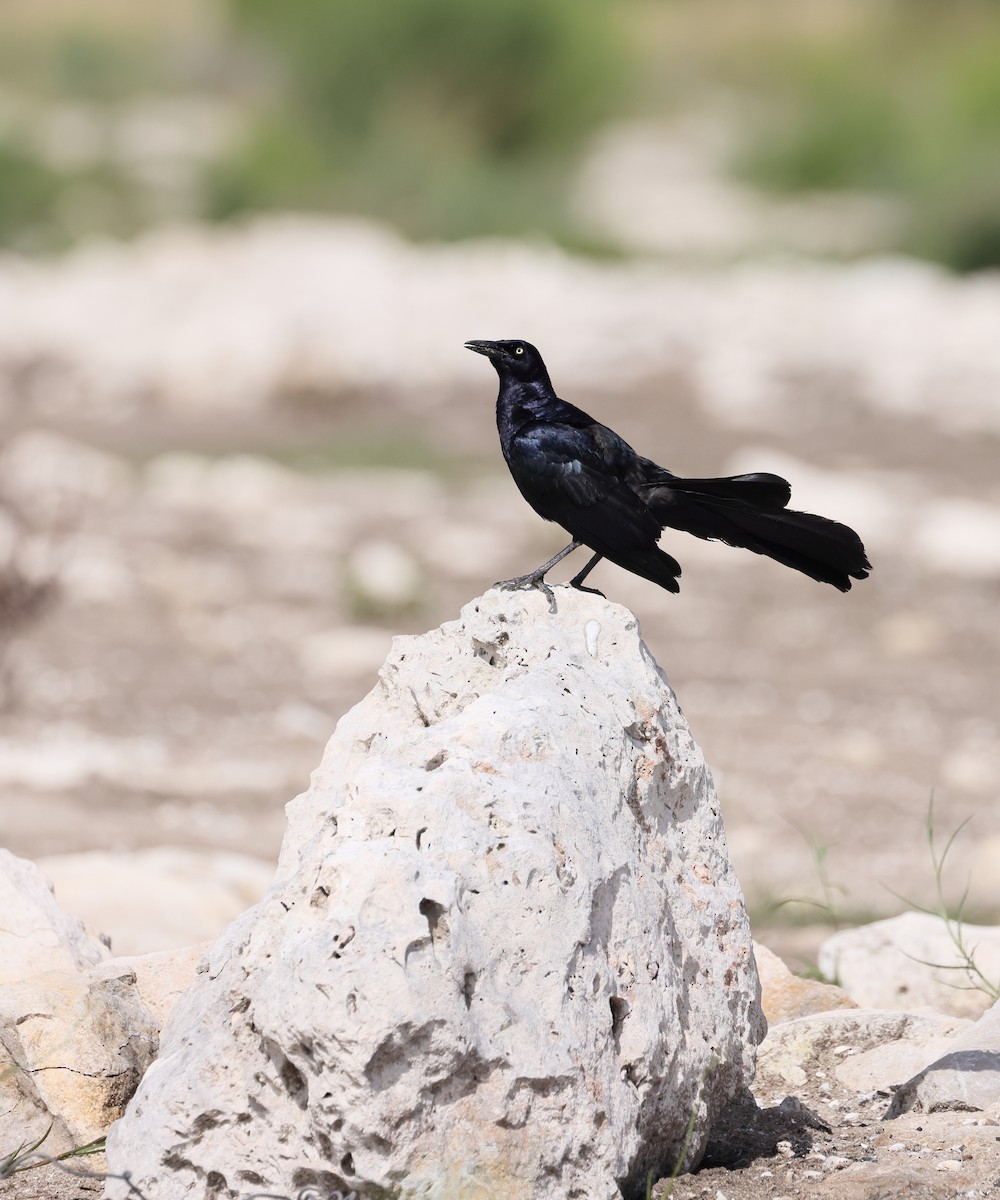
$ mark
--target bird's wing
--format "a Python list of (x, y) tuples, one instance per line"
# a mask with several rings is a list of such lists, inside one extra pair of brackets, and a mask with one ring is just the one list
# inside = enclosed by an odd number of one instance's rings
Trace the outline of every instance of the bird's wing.
[(528, 424), (512, 440), (511, 470), (520, 489), (539, 514), (560, 524), (577, 538), (599, 549), (598, 543), (652, 547), (656, 542), (662, 527), (639, 496), (625, 482), (626, 464), (623, 460), (632, 453), (626, 443), (604, 427), (595, 424), (587, 427), (550, 422)]

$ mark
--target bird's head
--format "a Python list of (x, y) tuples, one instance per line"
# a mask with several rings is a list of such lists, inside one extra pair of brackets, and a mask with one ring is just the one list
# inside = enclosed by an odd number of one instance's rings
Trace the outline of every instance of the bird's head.
[(528, 342), (520, 339), (505, 339), (496, 341), (480, 340), (472, 340), (465, 342), (465, 347), (475, 352), (488, 357), (502, 379), (511, 378), (527, 383), (548, 381), (548, 375), (542, 357), (536, 348)]

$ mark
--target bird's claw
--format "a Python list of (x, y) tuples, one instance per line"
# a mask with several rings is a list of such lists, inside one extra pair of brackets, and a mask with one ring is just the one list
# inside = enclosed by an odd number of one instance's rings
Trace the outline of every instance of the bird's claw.
[(574, 581), (570, 581), (570, 586), (582, 592), (596, 595), (602, 598), (606, 599), (605, 594), (598, 589), (586, 586), (581, 583), (577, 583)]
[(555, 596), (551, 587), (545, 582), (543, 577), (529, 574), (525, 576), (499, 581), (493, 584), (494, 588), (506, 590), (538, 589), (543, 591), (547, 596), (550, 613), (556, 614), (557, 610)]

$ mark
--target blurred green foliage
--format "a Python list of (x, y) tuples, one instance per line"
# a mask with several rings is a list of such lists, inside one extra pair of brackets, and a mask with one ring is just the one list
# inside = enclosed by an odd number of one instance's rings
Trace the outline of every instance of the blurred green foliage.
[(78, 237), (111, 231), (126, 236), (137, 231), (144, 224), (142, 207), (129, 180), (112, 163), (100, 162), (77, 168), (54, 167), (17, 138), (0, 138), (0, 245), (30, 253), (64, 249)]
[(269, 0), (227, 0), (234, 27), (264, 55), (277, 56), (279, 71), (260, 97), (258, 113), (245, 139), (212, 170), (210, 210), (218, 217), (262, 207), (340, 207), (377, 214), (415, 235), (453, 237), (479, 233), (549, 230), (565, 223), (566, 183), (576, 149), (597, 124), (622, 106), (629, 71), (625, 29), (612, 0), (357, 0), (301, 0), (290, 6)]
[[(147, 56), (139, 53), (138, 46), (125, 44), (95, 29), (73, 26), (61, 33), (54, 41), (50, 51), (36, 68), (53, 94), (79, 99), (110, 101), (123, 99), (143, 85), (143, 67), (148, 67)], [(36, 83), (41, 81), (36, 73)]]
[[(10, 12), (0, 13), (0, 244), (25, 252), (46, 252), (63, 249), (82, 236), (99, 235), (130, 236), (145, 226), (156, 212), (158, 201), (115, 145), (114, 123), (139, 96), (168, 93), (172, 82), (181, 93), (186, 81), (165, 63), (157, 26), (123, 30), (112, 21), (90, 23), (70, 6), (69, 14), (38, 14), (30, 20), (12, 22)], [(53, 126), (62, 124), (62, 132), (53, 136)]]
[(58, 201), (61, 181), (58, 174), (42, 163), (30, 150), (10, 139), (0, 140), (0, 239), (9, 243), (31, 233), (32, 227), (51, 219), (52, 211)]
[[(604, 120), (632, 112), (654, 117), (705, 110), (723, 113), (740, 135), (733, 171), (759, 186), (781, 192), (855, 188), (896, 198), (899, 222), (888, 249), (914, 253), (966, 270), (1000, 266), (1000, 0), (585, 0), (204, 0), (177, 0), (170, 6), (140, 6), (121, 0), (61, 0), (50, 7), (25, 3), (0, 13), (0, 241), (25, 249), (55, 248), (92, 232), (123, 236), (162, 218), (223, 218), (267, 209), (349, 210), (384, 218), (415, 237), (542, 233), (593, 253), (569, 214), (569, 186), (581, 148)], [(191, 116), (171, 134), (179, 162), (156, 159), (158, 133), (124, 136), (130, 111), (149, 98), (197, 96), (222, 113), (228, 132), (207, 150)], [(94, 156), (53, 153), (48, 116), (77, 107), (98, 130)]]
[(272, 0), (228, 0), (238, 26), (257, 35), (284, 55), (291, 95), (305, 118), (340, 144), (353, 148), (387, 126), (420, 127), (430, 115), (472, 147), (503, 155), (572, 142), (590, 130), (616, 96), (623, 60), (616, 53), (616, 27), (608, 0), (412, 0), (402, 5), (391, 0), (300, 0), (294, 5), (275, 5)]
[(994, 0), (955, 0), (942, 5), (925, 0), (874, 0), (865, 7), (852, 6), (852, 19), (832, 33), (828, 30), (759, 49), (754, 84), (765, 106), (735, 166), (746, 178), (765, 187), (785, 191), (852, 188), (899, 196), (908, 215), (899, 230), (898, 249), (935, 259), (964, 271), (1000, 266), (1000, 8)]

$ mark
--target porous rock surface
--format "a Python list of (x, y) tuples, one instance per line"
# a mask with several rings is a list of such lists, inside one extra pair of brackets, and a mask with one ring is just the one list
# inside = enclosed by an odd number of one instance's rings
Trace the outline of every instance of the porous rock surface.
[[(755, 1046), (765, 1033), (749, 931), (709, 771), (629, 611), (598, 598), (559, 588), (556, 616), (540, 594), (492, 591), (463, 609), (460, 619), (420, 637), (397, 639), (372, 693), (341, 720), (308, 792), (292, 802), (277, 880), (266, 898), (221, 934), (209, 954), (208, 968), (180, 1000), (164, 1031), (161, 1054), (108, 1139), (108, 1166), (158, 1198), (234, 1194), (251, 1190), (289, 1194), (309, 1184), (362, 1194), (605, 1198), (645, 1195), (647, 1176), (667, 1172), (680, 1154), (692, 1112), (698, 1117), (685, 1162), (697, 1161), (722, 1105), (752, 1079)], [(109, 1196), (124, 1195), (124, 1183), (111, 1181)]]

